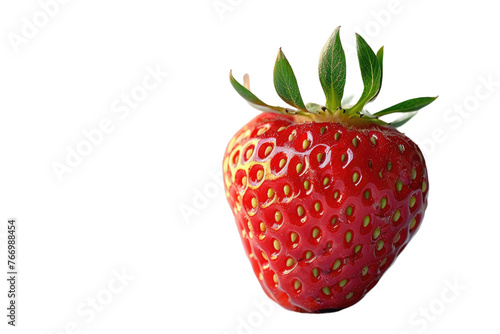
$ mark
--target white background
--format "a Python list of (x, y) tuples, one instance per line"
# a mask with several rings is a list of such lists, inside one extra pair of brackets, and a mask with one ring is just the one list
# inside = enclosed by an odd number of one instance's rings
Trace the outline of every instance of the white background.
[[(451, 1), (414, 0), (318, 1), (210, 0), (172, 1), (22, 0), (1, 2), (0, 9), (0, 265), (0, 333), (346, 333), (489, 333), (498, 328), (498, 236), (500, 229), (498, 210), (498, 133), (500, 89), (498, 10), (493, 0)], [(272, 67), (280, 46), (295, 69), (304, 100), (320, 103), (324, 100), (317, 76), (317, 59), (323, 44), (336, 26), (342, 25), (341, 34), (348, 59), (348, 82), (345, 94), (359, 96), (362, 86), (354, 48), (354, 32), (361, 33), (375, 50), (385, 44), (384, 83), (381, 94), (370, 110), (375, 111), (412, 97), (440, 95), (439, 99), (401, 129), (425, 151), (430, 175), (429, 206), (420, 232), (376, 287), (360, 303), (339, 313), (316, 315), (292, 313), (268, 302), (258, 283), (245, 256), (220, 183), (222, 156), (227, 142), (236, 131), (257, 114), (231, 88), (227, 77), (231, 67), (239, 80), (245, 72), (251, 73), (253, 90), (269, 104), (280, 104), (272, 85)], [(6, 220), (16, 216), (19, 226), (19, 263), (18, 328), (6, 326)], [(108, 122), (107, 132), (89, 148), (85, 134), (99, 128), (101, 122)], [(70, 167), (66, 163), (68, 152), (79, 148), (89, 153)], [(128, 113), (122, 98), (146, 92)], [(59, 178), (54, 169), (55, 163), (69, 167)], [(157, 84), (147, 76), (150, 71), (169, 72), (159, 75)], [(140, 88), (145, 79), (151, 90)]]

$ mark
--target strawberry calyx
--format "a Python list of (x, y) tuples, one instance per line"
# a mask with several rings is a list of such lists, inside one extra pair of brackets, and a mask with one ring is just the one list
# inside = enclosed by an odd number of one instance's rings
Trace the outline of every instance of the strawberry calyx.
[[(280, 47), (274, 68), (273, 79), (276, 91), (280, 98), (291, 107), (272, 106), (264, 102), (251, 92), (248, 73), (243, 76), (243, 86), (235, 79), (230, 70), (230, 81), (234, 89), (253, 107), (261, 111), (292, 115), (297, 122), (329, 122), (338, 123), (350, 128), (355, 127), (363, 128), (374, 125), (397, 128), (409, 121), (422, 108), (433, 102), (438, 97), (421, 97), (408, 100), (379, 111), (372, 114), (365, 109), (366, 105), (376, 99), (380, 92), (382, 84), (384, 47), (380, 48), (376, 54), (361, 36), (356, 33), (357, 52), (364, 88), (359, 100), (353, 106), (348, 106), (343, 98), (346, 79), (346, 60), (339, 33), (341, 27), (337, 27), (331, 35), (321, 52), (318, 69), (320, 82), (326, 98), (325, 105), (313, 103), (304, 103), (291, 66)], [(391, 122), (382, 121), (379, 117), (401, 112), (401, 117)]]

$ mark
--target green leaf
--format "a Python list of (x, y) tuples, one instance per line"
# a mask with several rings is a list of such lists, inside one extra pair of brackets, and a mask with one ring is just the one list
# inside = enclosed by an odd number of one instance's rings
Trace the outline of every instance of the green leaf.
[(356, 34), (357, 42), (357, 50), (360, 69), (364, 86), (363, 92), (359, 100), (353, 108), (351, 108), (351, 112), (356, 112), (362, 110), (365, 104), (369, 102), (377, 93), (379, 90), (382, 76), (380, 64), (374, 52), (366, 42), (360, 35)]
[(395, 128), (399, 127), (406, 123), (417, 114), (417, 111), (412, 111), (414, 112), (409, 112), (405, 114), (400, 118), (388, 124)]
[(286, 108), (271, 106), (265, 103), (258, 98), (246, 87), (240, 84), (233, 76), (230, 70), (230, 81), (233, 87), (241, 97), (242, 97), (253, 107), (261, 111), (267, 111), (276, 112), (284, 114), (296, 114), (297, 110)]
[(280, 48), (276, 61), (274, 69), (274, 85), (277, 92), (281, 99), (287, 103), (301, 110), (306, 111), (307, 110), (301, 97), (296, 78), (290, 65), (284, 54)]
[(412, 99), (402, 102), (390, 107), (376, 113), (374, 115), (378, 117), (394, 113), (405, 113), (410, 112), (417, 111), (433, 102), (438, 97), (422, 97), (418, 98)]
[(245, 100), (251, 104), (255, 104), (256, 105), (266, 107), (264, 106), (268, 106), (258, 98), (248, 89), (242, 85), (234, 78), (232, 74), (232, 69), (230, 72), (230, 81), (233, 87)]
[(382, 87), (383, 75), (383, 61), (384, 51), (384, 47), (382, 46), (378, 51), (376, 55), (380, 66), (380, 85), (378, 90), (374, 97), (370, 99), (369, 103), (370, 102), (374, 101), (379, 94)]
[(345, 53), (342, 46), (339, 33), (340, 27), (339, 25), (334, 31), (324, 46), (321, 52), (319, 64), (319, 78), (326, 97), (326, 105), (328, 109), (335, 110), (340, 107), (344, 91), (346, 80), (346, 62)]
[(326, 110), (328, 109), (324, 106), (315, 103), (309, 102), (311, 103), (307, 103), (306, 106), (307, 110), (311, 113), (316, 114), (324, 112), (328, 111)]

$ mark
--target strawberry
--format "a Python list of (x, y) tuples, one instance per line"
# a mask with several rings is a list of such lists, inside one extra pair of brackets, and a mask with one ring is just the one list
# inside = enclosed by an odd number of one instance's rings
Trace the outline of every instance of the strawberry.
[[(345, 56), (337, 27), (327, 42), (321, 54), (319, 66), (320, 81), (326, 96), (326, 104), (303, 103), (294, 73), (280, 48), (274, 70), (274, 85), (279, 96), (294, 108), (275, 107), (264, 103), (251, 92), (247, 74), (242, 85), (230, 74), (230, 81), (236, 91), (252, 105), (263, 112), (238, 131), (227, 146), (223, 162), (224, 181), (227, 199), (234, 214), (243, 245), (257, 278), (266, 294), (284, 308), (300, 312), (331, 312), (346, 308), (358, 302), (376, 284), (419, 229), (427, 204), (429, 184), (425, 160), (418, 146), (397, 129), (415, 115), (418, 110), (434, 101), (436, 97), (426, 97), (409, 100), (372, 114), (365, 110), (365, 105), (375, 99), (381, 89), (383, 48), (375, 53), (360, 35), (356, 35), (358, 55), (364, 87), (358, 103), (346, 107), (342, 101), (346, 75)], [(390, 123), (383, 121), (379, 117), (394, 113), (402, 113), (403, 117)]]

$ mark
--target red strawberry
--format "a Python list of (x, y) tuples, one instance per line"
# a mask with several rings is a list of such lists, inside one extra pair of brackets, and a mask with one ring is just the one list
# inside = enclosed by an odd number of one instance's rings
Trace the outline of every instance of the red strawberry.
[[(421, 98), (409, 100), (371, 115), (363, 107), (375, 98), (381, 87), (383, 48), (376, 55), (361, 37), (357, 36), (359, 62), (365, 87), (360, 100), (352, 107), (344, 108), (341, 104), (345, 82), (345, 57), (337, 28), (326, 44), (320, 59), (319, 75), (327, 100), (325, 106), (303, 103), (292, 69), (280, 49), (275, 67), (274, 83), (280, 97), (295, 108), (281, 108), (267, 105), (250, 92), (247, 75), (243, 87), (230, 75), (231, 82), (238, 93), (251, 104), (264, 112), (245, 125), (231, 140), (225, 153), (223, 165), (226, 196), (235, 216), (237, 225), (243, 244), (260, 284), (269, 297), (285, 308), (301, 312), (324, 312), (340, 310), (356, 303), (375, 285), (418, 230), (427, 205), (428, 189), (428, 177), (424, 159), (417, 145), (395, 128), (407, 121), (421, 108), (432, 102), (436, 98)], [(378, 117), (401, 111), (405, 117), (392, 123), (383, 122)]]

